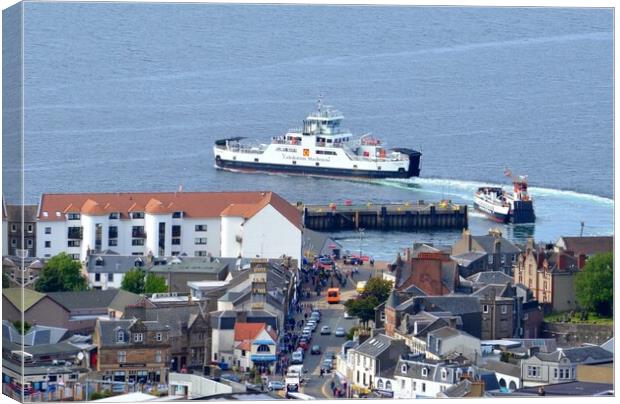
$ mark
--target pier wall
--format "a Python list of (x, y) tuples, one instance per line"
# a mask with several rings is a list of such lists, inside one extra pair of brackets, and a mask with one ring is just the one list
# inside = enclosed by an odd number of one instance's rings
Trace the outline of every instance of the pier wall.
[(311, 205), (304, 206), (304, 224), (307, 228), (318, 231), (331, 231), (354, 230), (360, 228), (386, 231), (390, 230), (409, 231), (438, 229), (456, 229), (461, 230), (468, 227), (468, 213), (466, 205), (456, 205), (438, 206), (434, 204), (427, 204), (422, 202), (417, 204), (391, 204), (335, 207)]

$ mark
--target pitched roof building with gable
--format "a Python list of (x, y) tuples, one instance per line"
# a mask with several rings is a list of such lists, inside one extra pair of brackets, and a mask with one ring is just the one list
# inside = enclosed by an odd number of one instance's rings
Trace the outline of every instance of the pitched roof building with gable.
[(283, 255), (290, 256), (300, 262), (303, 224), (300, 211), (274, 192), (165, 192), (145, 193), (126, 193), (42, 194), (37, 215), (37, 253), (43, 257), (49, 257), (64, 251), (76, 259), (85, 260), (90, 252), (112, 251), (121, 255), (187, 256), (252, 257), (277, 258)]

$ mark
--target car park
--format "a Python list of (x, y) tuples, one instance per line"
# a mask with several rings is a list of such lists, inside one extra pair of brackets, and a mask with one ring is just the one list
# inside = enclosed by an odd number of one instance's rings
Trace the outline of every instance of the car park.
[(283, 390), (285, 386), (284, 387), (284, 382), (280, 380), (270, 380), (268, 384), (268, 390), (270, 391), (279, 390)]
[(337, 337), (342, 337), (346, 336), (346, 332), (344, 328), (343, 327), (339, 327), (335, 330), (334, 335)]
[(322, 335), (330, 335), (331, 333), (331, 328), (328, 326), (326, 325), (322, 327), (320, 333)]
[(311, 354), (313, 355), (317, 355), (321, 354), (321, 349), (320, 345), (316, 344), (311, 347)]

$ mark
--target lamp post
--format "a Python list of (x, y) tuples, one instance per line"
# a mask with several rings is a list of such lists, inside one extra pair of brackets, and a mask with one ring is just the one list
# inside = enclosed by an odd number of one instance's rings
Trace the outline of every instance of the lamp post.
[(362, 245), (364, 230), (366, 229), (362, 228), (360, 228), (358, 229), (360, 241), (359, 250), (360, 251), (359, 258), (361, 262), (362, 260)]

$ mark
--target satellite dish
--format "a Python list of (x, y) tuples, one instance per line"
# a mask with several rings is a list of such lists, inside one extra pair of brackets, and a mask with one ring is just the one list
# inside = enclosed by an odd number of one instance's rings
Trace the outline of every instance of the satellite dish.
[(77, 355), (77, 359), (80, 361), (82, 361), (84, 359), (84, 355), (83, 352), (79, 352)]

